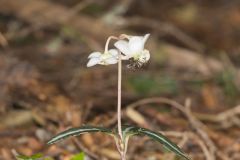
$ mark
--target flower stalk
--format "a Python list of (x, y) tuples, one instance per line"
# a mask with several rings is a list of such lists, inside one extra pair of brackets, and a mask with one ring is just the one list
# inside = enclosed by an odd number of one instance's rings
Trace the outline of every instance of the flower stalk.
[(121, 56), (121, 52), (119, 52), (118, 55), (118, 98), (117, 107), (117, 111), (118, 127), (118, 133), (121, 139), (122, 142), (123, 140), (122, 131), (121, 116), (121, 92), (122, 76), (122, 63)]

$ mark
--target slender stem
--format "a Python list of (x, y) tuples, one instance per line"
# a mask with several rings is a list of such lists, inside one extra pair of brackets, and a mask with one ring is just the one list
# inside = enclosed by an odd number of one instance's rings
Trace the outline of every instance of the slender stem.
[(114, 36), (112, 36), (108, 37), (108, 38), (105, 45), (104, 53), (108, 52), (109, 48), (108, 47), (111, 39), (115, 39), (118, 40), (118, 38)]
[(121, 158), (122, 160), (126, 160), (126, 154), (123, 153), (122, 157)]
[[(122, 73), (122, 56), (120, 51), (118, 51), (118, 94), (117, 111), (118, 128), (118, 133), (120, 138), (119, 141), (116, 141), (116, 144), (120, 154), (121, 158), (121, 160), (126, 160), (126, 156), (125, 145), (123, 141), (122, 129), (121, 120), (121, 89)], [(118, 40), (119, 38), (112, 36), (110, 36), (107, 40), (106, 44), (105, 45), (105, 49), (104, 53), (108, 52), (108, 47), (111, 39), (115, 39)]]
[(119, 52), (118, 61), (118, 96), (117, 111), (118, 127), (118, 132), (122, 142), (124, 141), (122, 141), (123, 139), (122, 132), (121, 117), (121, 89), (122, 73), (122, 63), (121, 56), (121, 52)]
[(125, 38), (129, 40), (129, 39), (132, 37), (126, 34), (121, 34), (119, 37), (119, 39), (125, 39)]
[(122, 74), (122, 64), (121, 53), (119, 50), (118, 63), (118, 101), (117, 105), (118, 107), (117, 111), (118, 127), (118, 133), (120, 137), (119, 145), (120, 151), (121, 160), (126, 160), (125, 147), (125, 145), (123, 141), (122, 129), (121, 120), (121, 90)]

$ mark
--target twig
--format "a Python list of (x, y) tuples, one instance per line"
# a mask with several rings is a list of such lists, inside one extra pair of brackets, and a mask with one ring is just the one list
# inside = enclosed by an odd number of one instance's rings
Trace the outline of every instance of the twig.
[[(185, 103), (185, 114), (187, 117), (190, 123), (195, 130), (198, 134), (204, 141), (207, 145), (209, 147), (212, 158), (214, 160), (217, 158), (215, 156), (217, 149), (213, 141), (209, 138), (208, 134), (203, 130), (206, 129), (206, 126), (201, 122), (194, 117), (191, 112), (191, 104), (190, 99), (187, 99)], [(180, 105), (179, 103), (178, 105)]]
[(198, 144), (202, 150), (207, 160), (212, 160), (212, 156), (204, 142), (205, 141), (203, 141), (196, 135), (194, 134), (192, 135), (195, 140)]
[(157, 98), (151, 98), (143, 99), (131, 104), (128, 106), (126, 107), (130, 107), (134, 108), (141, 105), (152, 103), (163, 103), (168, 104), (173, 107), (174, 107), (182, 112), (186, 117), (189, 121), (189, 122), (196, 132), (203, 140), (204, 142), (208, 147), (210, 151), (211, 160), (215, 160), (216, 159), (215, 155), (218, 155), (221, 159), (229, 159), (227, 156), (223, 157), (219, 156), (223, 154), (219, 151), (218, 151), (216, 146), (213, 141), (209, 138), (208, 134), (205, 131), (203, 131), (208, 129), (204, 124), (193, 116), (190, 109), (190, 102), (191, 101), (187, 100), (186, 107), (172, 100), (165, 98), (159, 97), (155, 97)]
[(218, 123), (225, 129), (230, 127), (234, 125), (239, 126), (240, 126), (240, 120), (237, 115), (240, 115), (240, 105), (239, 105), (232, 108), (217, 114), (214, 114), (198, 113), (193, 112), (192, 114), (196, 117), (202, 121), (205, 121), (214, 123)]
[(217, 115), (217, 119), (220, 121), (222, 121), (226, 120), (231, 117), (234, 117), (238, 114), (240, 114), (240, 105), (237, 106), (233, 108), (223, 112)]

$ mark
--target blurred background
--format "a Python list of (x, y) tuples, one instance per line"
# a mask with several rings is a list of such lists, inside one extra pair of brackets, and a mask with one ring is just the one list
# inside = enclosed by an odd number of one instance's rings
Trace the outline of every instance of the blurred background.
[[(75, 154), (84, 151), (89, 159), (102, 159), (111, 160), (119, 158), (115, 145), (111, 138), (102, 134), (84, 135), (80, 137), (78, 141), (66, 140), (56, 145), (47, 146), (46, 142), (55, 134), (69, 127), (75, 127), (85, 124), (99, 125), (112, 128), (116, 126), (117, 82), (117, 65), (106, 66), (86, 67), (87, 57), (93, 51), (102, 51), (107, 38), (112, 35), (118, 36), (123, 33), (137, 35), (151, 34), (145, 48), (150, 50), (151, 58), (149, 63), (139, 69), (128, 69), (124, 63), (123, 74), (123, 123), (149, 128), (163, 133), (180, 146), (193, 160), (240, 160), (240, 154), (240, 44), (240, 0), (234, 0), (131, 0), (28, 0), (0, 0), (0, 160), (7, 160), (14, 159), (14, 154), (32, 155), (36, 153), (41, 153), (54, 159), (68, 160)], [(128, 159), (149, 160), (178, 159), (158, 144), (143, 137), (135, 137), (129, 142)]]

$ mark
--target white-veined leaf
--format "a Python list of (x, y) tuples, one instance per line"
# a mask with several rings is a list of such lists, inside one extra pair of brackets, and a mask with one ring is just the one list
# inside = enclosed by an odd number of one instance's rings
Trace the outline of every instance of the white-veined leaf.
[(137, 135), (145, 135), (154, 140), (159, 142), (165, 146), (168, 149), (172, 151), (178, 155), (188, 160), (190, 159), (185, 155), (185, 154), (176, 144), (172, 142), (165, 136), (159, 133), (143, 128), (131, 126), (123, 126), (123, 128), (122, 130), (124, 139), (128, 139), (130, 136)]
[(101, 127), (89, 126), (81, 126), (83, 127), (73, 128), (69, 129), (58, 134), (51, 139), (47, 144), (52, 144), (58, 142), (58, 141), (68, 137), (71, 136), (75, 136), (86, 133), (97, 132), (101, 132), (106, 133), (112, 135), (112, 131), (109, 129)]

